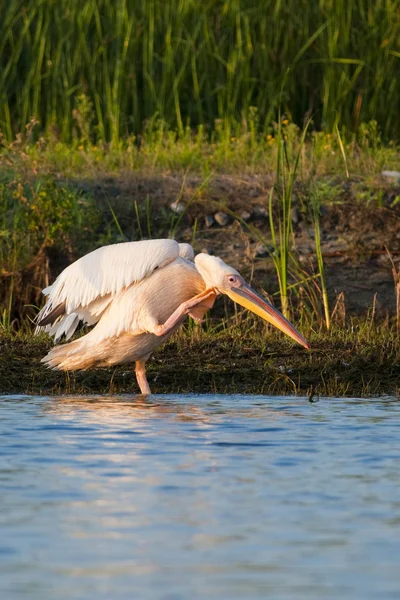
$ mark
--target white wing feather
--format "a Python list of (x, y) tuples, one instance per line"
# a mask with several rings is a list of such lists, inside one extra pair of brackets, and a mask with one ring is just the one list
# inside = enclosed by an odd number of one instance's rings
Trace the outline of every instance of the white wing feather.
[[(179, 257), (164, 269), (155, 273), (145, 281), (132, 285), (118, 293), (108, 307), (95, 327), (81, 339), (85, 347), (101, 344), (105, 339), (116, 338), (125, 332), (135, 335), (147, 332), (152, 332), (155, 325), (166, 320), (183, 301), (189, 296), (194, 296), (202, 290), (203, 281), (194, 264), (190, 261)], [(160, 297), (160, 292), (164, 295)]]
[(187, 244), (178, 244), (175, 240), (162, 239), (123, 243), (102, 247), (84, 256), (70, 265), (60, 274), (52, 285), (44, 289), (43, 294), (48, 297), (46, 304), (38, 314), (37, 321), (43, 320), (58, 306), (65, 302), (65, 313), (54, 324), (42, 327), (38, 326), (37, 330), (44, 330), (55, 336), (55, 341), (65, 334), (69, 340), (81, 320), (92, 326), (96, 323), (107, 306), (120, 291), (148, 277), (154, 270), (170, 263), (180, 256), (193, 260), (193, 248)]

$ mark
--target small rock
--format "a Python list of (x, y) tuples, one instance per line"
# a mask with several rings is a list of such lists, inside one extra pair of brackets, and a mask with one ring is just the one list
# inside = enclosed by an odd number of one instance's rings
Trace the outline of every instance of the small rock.
[(251, 216), (251, 213), (248, 211), (246, 210), (242, 210), (239, 215), (242, 220), (246, 222), (250, 220)]
[(255, 257), (257, 257), (262, 258), (270, 255), (273, 251), (273, 247), (267, 245), (260, 242), (258, 242), (255, 247), (254, 251), (255, 253)]
[(212, 226), (215, 222), (215, 220), (213, 216), (211, 215), (206, 215), (205, 218), (205, 226), (208, 228), (212, 227)]
[(321, 205), (320, 208), (320, 215), (321, 217), (325, 217), (329, 214), (329, 210), (327, 206), (323, 205)]
[(183, 204), (179, 202), (174, 202), (170, 204), (170, 208), (173, 212), (177, 214), (181, 214), (184, 212), (185, 208)]
[(229, 224), (230, 220), (230, 217), (226, 213), (222, 211), (217, 211), (219, 212), (215, 213), (214, 218), (218, 225), (220, 225), (222, 228), (223, 227)]
[(268, 217), (268, 211), (265, 207), (261, 206), (255, 206), (253, 211), (254, 217), (259, 218), (264, 218)]

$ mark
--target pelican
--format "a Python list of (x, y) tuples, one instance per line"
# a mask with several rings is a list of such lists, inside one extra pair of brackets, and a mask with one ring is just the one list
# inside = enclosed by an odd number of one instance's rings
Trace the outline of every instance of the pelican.
[(136, 379), (142, 394), (151, 394), (145, 371), (145, 364), (153, 351), (173, 334), (188, 315), (200, 322), (219, 294), (224, 294), (270, 323), (308, 349), (307, 341), (282, 314), (248, 285), (236, 270), (217, 257), (202, 253), (195, 257), (192, 246), (169, 239), (159, 239), (135, 242), (127, 242), (102, 247), (89, 253), (67, 267), (43, 293), (46, 297), (46, 303), (37, 316), (37, 331), (47, 331), (57, 342), (64, 335), (68, 341), (80, 323), (94, 327), (85, 335), (69, 343), (56, 346), (41, 360), (52, 368), (67, 371), (135, 362)]

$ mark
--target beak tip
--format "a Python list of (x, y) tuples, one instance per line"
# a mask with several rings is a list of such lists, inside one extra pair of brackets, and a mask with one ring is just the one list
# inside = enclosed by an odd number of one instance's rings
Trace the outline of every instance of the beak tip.
[(306, 340), (282, 314), (256, 292), (247, 284), (243, 283), (239, 287), (226, 292), (231, 299), (258, 315), (308, 350), (312, 347)]

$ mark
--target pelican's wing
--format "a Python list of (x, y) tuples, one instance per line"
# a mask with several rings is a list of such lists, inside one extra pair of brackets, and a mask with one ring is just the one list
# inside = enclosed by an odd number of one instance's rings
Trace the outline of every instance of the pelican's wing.
[(70, 338), (81, 320), (92, 326), (96, 323), (106, 308), (118, 292), (131, 285), (146, 278), (156, 269), (165, 266), (182, 254), (187, 258), (193, 258), (193, 249), (187, 244), (178, 244), (175, 240), (162, 239), (136, 242), (129, 242), (102, 247), (84, 256), (69, 266), (60, 274), (52, 285), (44, 289), (43, 293), (47, 298), (47, 302), (37, 316), (37, 330), (46, 330), (58, 340), (63, 334)]

